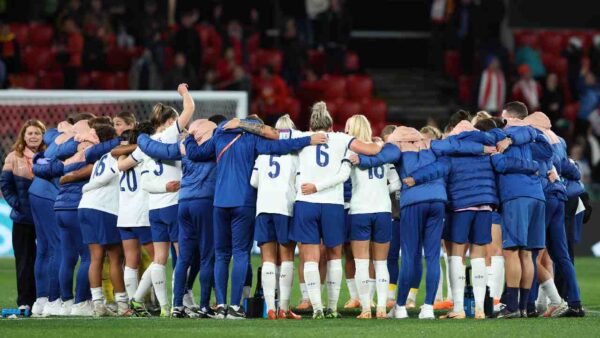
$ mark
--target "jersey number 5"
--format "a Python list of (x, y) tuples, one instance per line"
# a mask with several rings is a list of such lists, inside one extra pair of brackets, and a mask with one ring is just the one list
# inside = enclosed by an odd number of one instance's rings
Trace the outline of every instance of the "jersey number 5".
[(270, 155), (269, 162), (269, 166), (272, 167), (273, 167), (272, 171), (273, 172), (269, 171), (268, 176), (273, 179), (278, 177), (280, 173), (280, 164), (275, 160), (280, 156), (278, 155)]
[(329, 148), (327, 144), (318, 144), (316, 150), (317, 148), (316, 155), (316, 163), (321, 167), (325, 167), (328, 165), (329, 161), (329, 155), (325, 150)]

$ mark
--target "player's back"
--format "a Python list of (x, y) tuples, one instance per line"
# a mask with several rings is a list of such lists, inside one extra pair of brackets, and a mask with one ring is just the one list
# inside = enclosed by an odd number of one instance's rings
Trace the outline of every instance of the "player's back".
[(105, 154), (94, 164), (91, 177), (88, 184), (94, 184), (98, 181), (103, 181), (107, 183), (92, 190), (83, 193), (79, 208), (85, 208), (98, 210), (117, 215), (119, 204), (117, 160), (113, 158), (110, 154)]
[(389, 197), (388, 180), (391, 171), (395, 172), (395, 168), (390, 164), (383, 165), (366, 169), (362, 169), (358, 167), (353, 167), (351, 172), (352, 188), (352, 195), (350, 203), (350, 214), (363, 214), (368, 213), (391, 212), (391, 202)]
[(257, 214), (264, 213), (273, 213), (292, 216), (293, 208), (293, 204), (296, 193), (295, 181), (298, 164), (298, 157), (295, 155), (259, 155), (256, 161), (255, 168), (258, 175)]
[[(304, 148), (298, 153), (299, 161), (299, 167), (296, 179), (296, 186), (298, 191), (295, 200), (316, 203), (344, 204), (343, 188), (343, 184), (339, 184), (335, 186), (315, 193), (310, 195), (303, 195), (300, 188), (303, 183), (315, 183), (326, 177), (334, 176), (339, 171), (353, 137), (343, 133), (333, 132), (327, 132), (328, 140), (327, 144), (317, 145), (312, 145)], [(293, 137), (305, 136), (315, 134), (311, 132), (306, 133), (295, 133)]]
[(120, 171), (119, 182), (119, 211), (117, 223), (117, 227), (128, 227), (149, 226), (148, 193), (141, 188), (141, 176), (149, 174), (141, 164), (121, 173)]

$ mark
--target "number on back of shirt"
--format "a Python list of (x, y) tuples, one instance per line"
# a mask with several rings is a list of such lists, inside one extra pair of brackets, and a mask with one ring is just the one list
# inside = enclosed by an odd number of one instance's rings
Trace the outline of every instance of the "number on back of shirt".
[(270, 171), (268, 172), (268, 176), (273, 179), (278, 177), (280, 173), (280, 165), (278, 161), (275, 159), (279, 158), (279, 155), (270, 155), (269, 161)]
[(155, 162), (157, 167), (153, 172), (155, 176), (161, 176), (163, 174), (164, 170), (163, 164), (160, 160), (156, 160)]
[(316, 163), (321, 167), (326, 167), (329, 163), (329, 155), (325, 150), (329, 148), (330, 147), (326, 144), (318, 144), (316, 150), (317, 148), (316, 155)]
[(130, 192), (135, 192), (137, 189), (137, 179), (135, 171), (132, 169), (129, 170), (121, 174), (120, 183), (120, 190), (124, 192), (126, 189), (124, 185), (124, 181), (125, 181), (127, 188)]
[(107, 159), (108, 154), (104, 154), (106, 155), (102, 156), (98, 163), (94, 172), (94, 177), (96, 177), (102, 175), (106, 167), (105, 163), (106, 157)]
[(373, 179), (374, 177), (379, 179), (383, 179), (384, 175), (384, 167), (382, 166), (377, 166), (379, 167), (369, 168), (368, 171), (369, 179)]

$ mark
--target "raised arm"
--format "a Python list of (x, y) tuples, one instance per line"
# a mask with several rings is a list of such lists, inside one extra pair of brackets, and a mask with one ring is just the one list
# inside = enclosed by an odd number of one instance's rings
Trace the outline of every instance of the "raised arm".
[(149, 135), (145, 134), (140, 134), (137, 139), (137, 143), (139, 148), (147, 155), (152, 158), (160, 160), (166, 160), (170, 161), (181, 160), (182, 156), (180, 149), (179, 143), (171, 143), (173, 144), (164, 143), (151, 139)]
[(215, 144), (214, 137), (199, 145), (197, 143), (193, 136), (194, 135), (190, 135), (182, 142), (185, 147), (186, 156), (192, 161), (199, 162), (211, 160), (215, 158), (215, 154), (216, 148)]
[(400, 150), (397, 146), (388, 143), (384, 145), (380, 152), (375, 155), (371, 156), (362, 155), (358, 155), (358, 160), (354, 164), (364, 169), (369, 168), (375, 167), (383, 165), (387, 163), (396, 163), (400, 161), (402, 154)]
[(182, 82), (177, 89), (178, 93), (182, 96), (183, 100), (183, 110), (178, 118), (177, 122), (180, 128), (186, 128), (186, 127), (193, 116), (195, 108), (195, 104), (193, 99), (189, 93), (188, 89), (188, 85)]
[(531, 161), (524, 159), (513, 157), (508, 156), (503, 154), (496, 154), (491, 157), (492, 163), (496, 172), (503, 174), (519, 174), (534, 175), (538, 172), (539, 168), (539, 164), (535, 161)]
[(335, 175), (323, 178), (319, 181), (314, 183), (306, 183), (302, 184), (301, 189), (303, 194), (306, 195), (325, 190), (331, 188), (335, 186), (343, 183), (350, 177), (351, 169), (351, 164), (348, 160), (344, 160), (341, 165), (339, 171)]
[(65, 175), (60, 178), (60, 184), (64, 184), (76, 182), (81, 181), (88, 180), (92, 173), (93, 167), (92, 163), (87, 165), (81, 168), (71, 172), (66, 175)]
[(103, 156), (108, 153), (120, 144), (121, 140), (120, 136), (115, 138), (95, 145), (94, 145), (89, 148), (85, 150), (85, 159), (87, 164), (92, 164), (99, 160)]
[(495, 146), (485, 146), (484, 144), (476, 142), (464, 140), (460, 140), (454, 137), (450, 137), (443, 140), (435, 140), (431, 141), (431, 150), (438, 156), (467, 155), (482, 155), (492, 153), (494, 153), (496, 148)]

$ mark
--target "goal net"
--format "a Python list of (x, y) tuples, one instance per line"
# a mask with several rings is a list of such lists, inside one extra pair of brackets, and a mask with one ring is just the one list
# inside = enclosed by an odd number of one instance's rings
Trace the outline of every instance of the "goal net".
[[(59, 90), (55, 91), (39, 90), (6, 90), (0, 92), (0, 153), (2, 160), (9, 153), (20, 128), (24, 122), (30, 119), (39, 119), (48, 127), (54, 127), (72, 113), (90, 112), (98, 116), (104, 115), (113, 116), (120, 112), (126, 111), (134, 113), (137, 119), (141, 121), (148, 119), (154, 105), (159, 102), (175, 107), (180, 112), (182, 108), (182, 99), (176, 91), (73, 91)], [(248, 108), (247, 92), (214, 91), (189, 91), (195, 102), (196, 107), (193, 119), (206, 118), (215, 114), (220, 114), (229, 118), (236, 117), (243, 118), (247, 116)]]

